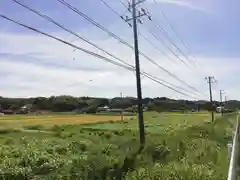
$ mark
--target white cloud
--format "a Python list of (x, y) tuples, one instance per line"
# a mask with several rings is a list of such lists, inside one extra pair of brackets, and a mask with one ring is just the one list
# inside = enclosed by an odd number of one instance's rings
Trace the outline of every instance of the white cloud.
[(191, 2), (184, 0), (149, 0), (149, 2), (154, 1), (157, 3), (165, 3), (175, 5), (182, 7), (188, 8), (194, 10), (205, 12), (206, 12), (206, 9), (203, 8), (199, 6), (193, 4), (193, 2), (189, 3)]
[[(109, 97), (118, 96), (121, 91), (127, 96), (136, 96), (136, 85), (134, 73), (114, 66), (101, 60), (97, 59), (78, 51), (72, 52), (72, 48), (53, 40), (50, 40), (42, 36), (30, 34), (16, 34), (2, 33), (0, 37), (0, 53), (14, 53), (15, 56), (0, 56), (0, 74), (3, 74), (0, 78), (0, 92), (1, 96), (12, 96), (16, 97), (29, 96), (45, 96), (67, 94), (77, 96), (81, 96), (85, 95), (92, 96), (100, 96)], [(148, 54), (160, 64), (170, 71), (174, 73), (177, 77), (182, 79), (206, 94), (208, 94), (207, 84), (204, 80), (204, 74), (216, 76), (220, 80), (230, 76), (240, 69), (235, 60), (232, 60), (233, 64), (229, 64), (227, 60), (223, 59), (204, 57), (197, 57), (201, 63), (201, 69), (202, 74), (197, 75), (195, 70), (191, 71), (183, 65), (175, 64), (163, 57), (152, 48), (141, 41), (140, 47), (144, 47), (144, 51)], [(92, 41), (117, 56), (125, 60), (129, 63), (134, 64), (133, 52), (119, 43), (112, 39), (100, 40), (96, 40), (92, 39)], [(146, 78), (143, 78), (143, 96), (166, 96), (174, 98), (184, 98), (176, 93)], [(141, 57), (141, 68), (145, 71), (150, 73), (155, 76), (178, 85), (182, 85), (155, 66), (151, 64)], [(94, 51), (100, 53), (99, 51), (80, 41), (75, 41), (77, 45)], [(64, 38), (68, 37), (68, 35), (61, 33), (53, 33)], [(240, 99), (240, 95), (236, 93), (233, 97)], [(226, 91), (232, 91), (229, 87)], [(202, 98), (207, 100), (208, 96)], [(96, 69), (95, 71), (89, 69)]]

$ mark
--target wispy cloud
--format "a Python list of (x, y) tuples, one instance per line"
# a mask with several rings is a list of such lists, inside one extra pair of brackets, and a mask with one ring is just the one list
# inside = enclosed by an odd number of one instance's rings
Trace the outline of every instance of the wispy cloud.
[(198, 6), (186, 1), (174, 0), (155, 0), (156, 3), (165, 3), (179, 6), (187, 8), (198, 11), (206, 12), (206, 9), (203, 8)]

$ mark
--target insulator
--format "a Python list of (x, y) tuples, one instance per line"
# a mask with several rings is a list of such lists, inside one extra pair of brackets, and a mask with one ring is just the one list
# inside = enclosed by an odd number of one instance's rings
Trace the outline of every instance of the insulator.
[(138, 12), (139, 16), (141, 16), (141, 12), (139, 10)]
[(142, 23), (142, 22), (139, 18), (138, 21), (141, 25)]

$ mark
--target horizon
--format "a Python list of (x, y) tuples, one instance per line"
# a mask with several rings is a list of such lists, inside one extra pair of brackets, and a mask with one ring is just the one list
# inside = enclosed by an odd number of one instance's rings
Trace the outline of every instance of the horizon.
[[(130, 96), (126, 96), (120, 97), (121, 96), (109, 97), (105, 97), (89, 96), (78, 96), (66, 95), (62, 95), (54, 96), (56, 95), (53, 95), (49, 96), (40, 96), (24, 97), (10, 97), (0, 96), (0, 98), (13, 99), (28, 99), (43, 98), (60, 97), (67, 96), (65, 97), (80, 98), (84, 98), (101, 99), (108, 99), (121, 98), (125, 99), (123, 98), (132, 98), (137, 99), (137, 97)], [(180, 99), (176, 99), (167, 97), (163, 97), (159, 96), (160, 97), (143, 97), (143, 99), (149, 98), (150, 99), (165, 98), (169, 100), (174, 100), (179, 101), (183, 100), (184, 101), (202, 101), (211, 102), (208, 100), (196, 100)], [(229, 99), (228, 98), (227, 102), (230, 101), (237, 101), (239, 100)], [(220, 102), (221, 101), (215, 100), (212, 101), (216, 102)]]

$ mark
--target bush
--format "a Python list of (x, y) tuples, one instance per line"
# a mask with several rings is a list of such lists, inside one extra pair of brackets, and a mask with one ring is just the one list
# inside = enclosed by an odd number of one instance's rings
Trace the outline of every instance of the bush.
[(149, 148), (148, 146), (146, 150), (148, 154), (150, 154), (153, 160), (153, 162), (158, 161), (165, 161), (167, 157), (170, 153), (170, 149), (167, 147), (163, 145), (159, 144), (160, 145), (150, 145)]
[(71, 151), (75, 153), (84, 152), (87, 150), (87, 143), (82, 141), (80, 142), (74, 141), (69, 144), (69, 148)]
[(14, 140), (9, 138), (10, 139), (6, 139), (4, 143), (6, 145), (10, 145), (14, 144)]
[(27, 126), (24, 126), (24, 129), (33, 130), (39, 130), (43, 129), (43, 126), (41, 125), (31, 125)]
[(17, 129), (7, 128), (0, 128), (0, 134), (6, 134), (14, 132), (19, 132), (21, 131)]

